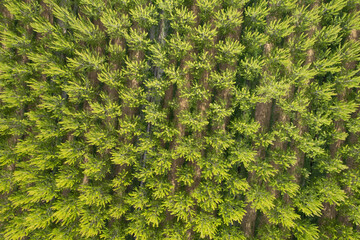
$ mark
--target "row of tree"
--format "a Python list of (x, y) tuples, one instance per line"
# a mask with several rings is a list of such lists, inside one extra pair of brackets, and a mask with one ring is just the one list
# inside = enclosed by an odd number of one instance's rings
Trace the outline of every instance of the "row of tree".
[(358, 0), (155, 0), (0, 0), (0, 175), (0, 238), (8, 239), (220, 239), (360, 239), (360, 107), (359, 40), (360, 20)]

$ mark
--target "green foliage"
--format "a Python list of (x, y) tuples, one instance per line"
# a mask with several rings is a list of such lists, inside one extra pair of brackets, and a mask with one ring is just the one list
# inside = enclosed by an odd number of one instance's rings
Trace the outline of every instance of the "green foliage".
[(129, 19), (129, 16), (125, 14), (118, 14), (115, 10), (107, 8), (102, 12), (101, 21), (104, 25), (106, 29), (107, 34), (113, 38), (125, 36), (127, 28), (131, 26), (131, 23)]
[(237, 62), (237, 59), (244, 49), (244, 47), (237, 41), (228, 41), (222, 42), (224, 41), (219, 41), (218, 45), (217, 43), (218, 54), (216, 57), (219, 63), (227, 63), (233, 65)]
[(187, 33), (192, 30), (192, 28), (195, 24), (195, 20), (196, 16), (194, 15), (192, 11), (188, 11), (187, 7), (181, 6), (180, 8), (176, 8), (169, 19), (170, 20), (171, 20), (170, 26), (175, 30), (180, 33), (184, 33), (183, 34)]
[(184, 221), (187, 222), (190, 217), (194, 217), (195, 213), (193, 209), (192, 209), (194, 205), (194, 200), (189, 196), (188, 196), (181, 192), (180, 191), (177, 195), (170, 196), (165, 200), (163, 204), (166, 208), (170, 210), (171, 213), (179, 219)]
[(295, 206), (302, 212), (306, 215), (309, 216), (320, 216), (321, 214), (322, 206), (323, 208), (321, 199), (319, 195), (314, 189), (309, 188), (301, 191), (294, 201)]
[(309, 240), (314, 239), (318, 239), (319, 237), (319, 232), (318, 227), (308, 221), (304, 220), (300, 220), (302, 221), (297, 221), (294, 235), (299, 239)]
[(241, 13), (238, 9), (231, 7), (230, 7), (225, 10), (223, 9), (215, 13), (216, 23), (216, 25), (220, 32), (224, 34), (234, 32), (235, 29), (243, 23)]
[(246, 196), (249, 203), (251, 203), (251, 206), (257, 210), (261, 210), (263, 213), (267, 212), (275, 207), (274, 203), (275, 197), (262, 186), (255, 186), (251, 188)]
[(217, 231), (217, 227), (221, 224), (221, 220), (216, 218), (213, 216), (209, 214), (202, 212), (201, 212), (197, 214), (195, 218), (195, 225), (194, 230), (199, 233), (200, 233), (200, 238), (206, 238), (204, 237), (214, 238), (215, 235)]
[(142, 6), (143, 5), (138, 5), (133, 9), (131, 9), (129, 13), (130, 13), (132, 20), (138, 23), (140, 27), (145, 28), (149, 28), (157, 23), (157, 19), (156, 19), (158, 14), (156, 10), (154, 5)]
[(242, 220), (246, 212), (245, 212), (244, 208), (245, 206), (243, 202), (236, 200), (238, 199), (227, 198), (225, 201), (220, 204), (219, 209), (219, 214), (222, 218), (224, 224), (234, 224), (232, 223), (237, 222), (241, 223)]
[(248, 19), (248, 21), (247, 21), (250, 26), (254, 28), (259, 28), (259, 29), (263, 28), (266, 24), (266, 15), (268, 14), (269, 10), (267, 7), (267, 2), (265, 1), (261, 1), (256, 4), (254, 4), (250, 7), (246, 8), (245, 13), (245, 15)]
[(107, 0), (39, 0), (33, 1), (3, 0), (0, 4), (0, 239), (11, 239), (268, 239), (359, 239), (360, 211), (360, 159), (359, 74), (360, 46), (357, 35), (360, 28), (359, 1), (200, 0), (196, 1), (172, 0)]
[(300, 219), (300, 215), (298, 215), (292, 207), (283, 203), (279, 202), (277, 202), (274, 209), (270, 210), (267, 215), (269, 218), (269, 222), (275, 224), (280, 224), (286, 228), (294, 228), (296, 225), (296, 220)]

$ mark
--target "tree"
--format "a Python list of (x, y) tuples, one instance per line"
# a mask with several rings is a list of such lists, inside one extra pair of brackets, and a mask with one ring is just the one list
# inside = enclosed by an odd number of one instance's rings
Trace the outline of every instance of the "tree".
[(90, 0), (24, 0), (0, 0), (0, 239), (280, 239), (360, 239), (360, 222), (359, 145), (360, 119), (359, 74), (360, 46), (358, 39), (360, 28), (359, 1), (347, 0), (271, 1), (259, 0), (198, 0), (194, 1), (172, 0)]

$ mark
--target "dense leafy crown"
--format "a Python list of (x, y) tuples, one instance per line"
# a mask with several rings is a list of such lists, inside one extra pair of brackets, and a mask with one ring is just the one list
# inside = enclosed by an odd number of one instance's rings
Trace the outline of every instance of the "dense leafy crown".
[(0, 0), (0, 239), (170, 239), (360, 239), (360, 76), (359, 72), (360, 46), (358, 39), (360, 27), (359, 0), (68, 0)]

